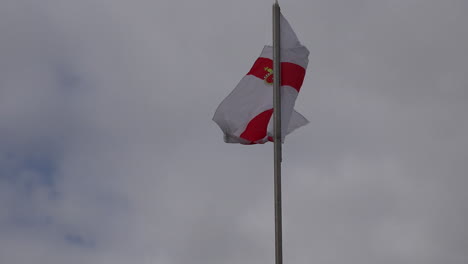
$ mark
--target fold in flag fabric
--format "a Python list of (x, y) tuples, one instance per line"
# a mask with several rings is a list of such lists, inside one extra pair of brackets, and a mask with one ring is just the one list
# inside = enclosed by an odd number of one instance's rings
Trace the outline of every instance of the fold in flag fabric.
[[(213, 119), (224, 133), (224, 141), (228, 143), (253, 144), (262, 144), (269, 141), (273, 141), (273, 59), (273, 46), (265, 46), (260, 55), (248, 73), (242, 79), (232, 92), (219, 105), (214, 115)], [(307, 66), (309, 52), (307, 48), (300, 43), (295, 33), (286, 19), (281, 15), (280, 21), (281, 59), (281, 107), (282, 139), (283, 143), (285, 136), (300, 127), (305, 125), (309, 122), (300, 114), (294, 111), (295, 102), (304, 80)]]

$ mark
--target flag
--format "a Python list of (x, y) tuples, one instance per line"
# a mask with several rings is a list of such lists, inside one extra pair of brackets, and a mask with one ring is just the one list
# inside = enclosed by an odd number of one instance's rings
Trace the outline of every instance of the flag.
[[(221, 102), (214, 115), (213, 119), (224, 133), (224, 141), (228, 143), (253, 144), (261, 144), (273, 140), (273, 47), (266, 45), (250, 70), (242, 79), (232, 92)], [(282, 142), (285, 136), (300, 127), (305, 125), (309, 122), (300, 114), (294, 110), (295, 101), (303, 83), (308, 63), (309, 50), (301, 44), (287, 20), (281, 14), (280, 18), (281, 64), (281, 102)]]

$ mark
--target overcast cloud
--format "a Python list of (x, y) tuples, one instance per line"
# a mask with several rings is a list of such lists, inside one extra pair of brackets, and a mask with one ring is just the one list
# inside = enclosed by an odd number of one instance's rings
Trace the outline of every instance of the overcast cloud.
[[(98, 0), (0, 0), (0, 264), (61, 263), (253, 264), (274, 263), (272, 145), (242, 146), (223, 143), (221, 131), (211, 119), (217, 106), (249, 69), (267, 40), (271, 19), (271, 1), (167, 0), (148, 1)], [(289, 135), (284, 146), (283, 181), (284, 263), (437, 264), (468, 264), (468, 119), (468, 1), (461, 0), (282, 0), (282, 11), (311, 53), (305, 82), (296, 104), (296, 109), (309, 119), (310, 124)]]

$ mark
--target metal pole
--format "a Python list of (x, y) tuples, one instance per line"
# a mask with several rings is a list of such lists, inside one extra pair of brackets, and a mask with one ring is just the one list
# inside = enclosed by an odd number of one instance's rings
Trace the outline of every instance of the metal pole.
[(282, 150), (281, 121), (281, 92), (280, 88), (281, 80), (280, 47), (280, 8), (278, 2), (276, 0), (273, 6), (273, 70), (274, 86), (273, 98), (274, 112), (273, 116), (274, 120), (274, 189), (275, 227), (275, 264), (282, 264), (282, 221), (281, 198), (281, 172)]

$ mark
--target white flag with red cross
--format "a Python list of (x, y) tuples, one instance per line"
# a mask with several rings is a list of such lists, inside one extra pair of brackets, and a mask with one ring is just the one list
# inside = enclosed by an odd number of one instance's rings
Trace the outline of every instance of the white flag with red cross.
[[(262, 144), (269, 141), (273, 141), (273, 58), (273, 47), (265, 46), (249, 72), (242, 79), (232, 92), (223, 100), (217, 109), (213, 118), (223, 132), (225, 142), (229, 143), (252, 144)], [(295, 33), (286, 19), (281, 15), (280, 21), (281, 57), (281, 102), (282, 142), (285, 136), (300, 127), (305, 125), (309, 122), (300, 114), (294, 110), (295, 101), (303, 83), (308, 63), (309, 50), (300, 43)]]

